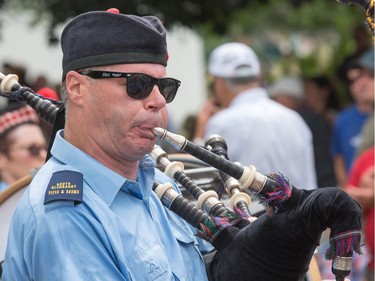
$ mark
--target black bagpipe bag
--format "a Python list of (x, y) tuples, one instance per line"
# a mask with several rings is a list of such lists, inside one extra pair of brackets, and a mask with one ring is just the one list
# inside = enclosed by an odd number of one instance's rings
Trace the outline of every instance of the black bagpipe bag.
[(355, 201), (339, 188), (328, 187), (314, 190), (305, 190), (293, 188), (291, 197), (280, 205), (278, 210), (272, 214), (264, 214), (252, 223), (241, 229), (228, 228), (223, 231), (225, 237), (230, 235), (231, 239), (216, 239), (213, 244), (218, 251), (209, 266), (208, 270), (210, 280), (219, 281), (245, 280), (254, 281), (292, 281), (303, 280), (308, 270), (309, 264), (315, 250), (318, 245), (323, 231), (327, 228), (331, 228), (330, 241), (331, 245), (326, 254), (326, 259), (333, 259), (338, 255), (352, 255), (353, 251), (360, 252), (361, 208)]

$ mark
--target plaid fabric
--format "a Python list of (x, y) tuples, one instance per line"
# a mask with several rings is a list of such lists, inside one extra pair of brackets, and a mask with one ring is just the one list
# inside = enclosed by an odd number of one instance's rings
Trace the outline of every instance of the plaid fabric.
[(0, 135), (4, 134), (4, 133), (13, 128), (22, 124), (29, 123), (33, 123), (38, 124), (39, 122), (39, 118), (33, 109), (29, 106), (25, 106), (13, 111), (7, 112), (0, 116)]

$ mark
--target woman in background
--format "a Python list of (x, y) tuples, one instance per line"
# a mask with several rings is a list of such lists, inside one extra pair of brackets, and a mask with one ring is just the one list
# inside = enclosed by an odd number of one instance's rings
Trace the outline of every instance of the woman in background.
[(39, 125), (39, 118), (31, 107), (19, 103), (15, 104), (11, 104), (4, 110), (0, 114), (0, 191), (4, 190), (11, 184), (21, 178), (29, 174), (33, 169), (38, 168), (44, 163), (47, 151), (47, 144), (41, 128)]

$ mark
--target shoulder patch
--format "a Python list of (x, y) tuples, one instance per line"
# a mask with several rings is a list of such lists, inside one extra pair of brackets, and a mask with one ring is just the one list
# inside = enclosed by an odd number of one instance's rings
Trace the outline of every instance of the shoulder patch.
[(82, 202), (83, 192), (83, 176), (81, 173), (74, 171), (58, 171), (53, 174), (48, 185), (45, 195), (44, 204), (53, 201), (61, 201), (59, 200), (68, 201), (73, 201), (76, 203)]

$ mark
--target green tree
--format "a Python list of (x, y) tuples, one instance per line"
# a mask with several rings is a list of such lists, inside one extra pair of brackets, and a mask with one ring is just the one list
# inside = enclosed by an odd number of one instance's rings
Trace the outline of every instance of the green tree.
[(202, 36), (207, 54), (220, 43), (235, 40), (247, 43), (253, 47), (259, 55), (265, 67), (266, 72), (271, 80), (283, 73), (305, 75), (326, 74), (334, 77), (336, 67), (349, 53), (353, 52), (356, 46), (352, 33), (353, 28), (359, 24), (366, 25), (364, 9), (356, 5), (347, 6), (334, 0), (293, 0), (289, 1), (271, 0), (161, 0), (129, 0), (125, 1), (113, 0), (94, 0), (88, 1), (66, 0), (0, 0), (0, 8), (6, 8), (12, 11), (23, 10), (31, 10), (35, 16), (34, 24), (41, 20), (49, 22), (49, 29), (48, 34), (51, 44), (58, 42), (56, 26), (81, 13), (91, 10), (105, 10), (114, 6), (124, 13), (143, 15), (155, 15), (159, 17), (167, 28), (171, 29), (175, 26), (186, 26), (196, 31)]
[(66, 22), (66, 20), (79, 14), (91, 10), (105, 10), (111, 7), (118, 7), (122, 12), (143, 15), (152, 14), (161, 18), (168, 29), (177, 24), (189, 27), (207, 35), (230, 36), (242, 34), (249, 32), (263, 30), (267, 28), (274, 28), (287, 30), (296, 28), (313, 30), (326, 28), (336, 24), (338, 29), (347, 31), (349, 26), (363, 16), (363, 11), (358, 7), (354, 8), (343, 5), (334, 0), (294, 0), (290, 1), (268, 0), (182, 0), (178, 1), (172, 0), (130, 0), (126, 1), (110, 0), (94, 0), (88, 1), (66, 0), (62, 1), (54, 0), (0, 0), (0, 8), (6, 6), (15, 10), (33, 10), (35, 17), (35, 21), (46, 19), (49, 21), (51, 42), (55, 42), (56, 38), (54, 30), (57, 25)]

